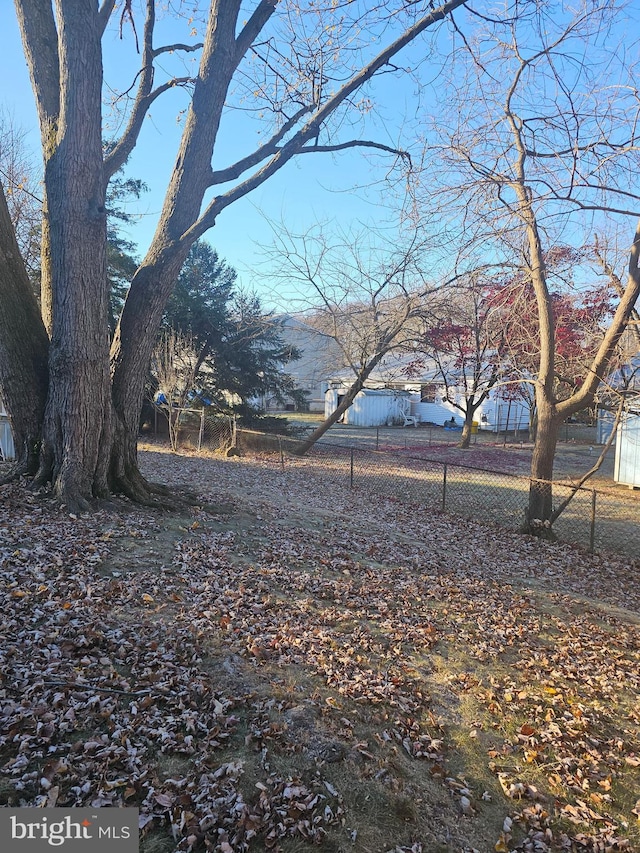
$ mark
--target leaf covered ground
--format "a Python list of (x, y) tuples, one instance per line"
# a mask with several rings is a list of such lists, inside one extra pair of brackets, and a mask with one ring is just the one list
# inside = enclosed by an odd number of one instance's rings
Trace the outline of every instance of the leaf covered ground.
[(208, 459), (148, 451), (140, 455), (148, 477), (196, 491), (204, 507), (179, 515), (120, 504), (79, 518), (19, 485), (2, 487), (0, 533), (2, 636), (0, 644), (0, 802), (10, 805), (139, 807), (142, 852), (172, 851), (301, 851), (315, 843), (328, 851), (640, 851), (640, 595), (638, 565), (617, 557), (595, 556), (367, 494), (363, 489), (336, 491), (309, 459), (279, 465), (279, 458)]

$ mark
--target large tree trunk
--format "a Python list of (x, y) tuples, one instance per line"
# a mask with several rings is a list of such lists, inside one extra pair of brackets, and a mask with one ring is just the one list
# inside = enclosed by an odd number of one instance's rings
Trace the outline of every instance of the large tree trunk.
[(471, 442), (471, 437), (473, 433), (473, 423), (476, 411), (478, 406), (469, 404), (465, 413), (462, 432), (458, 447), (461, 449), (469, 449)]
[[(152, 501), (153, 487), (139, 474), (137, 458), (137, 440), (146, 379), (153, 350), (156, 345), (163, 309), (191, 245), (186, 243), (172, 245), (157, 256), (152, 255), (152, 249), (134, 277), (111, 347), (112, 381), (112, 396), (114, 411), (114, 432), (109, 473), (110, 488), (143, 503)], [(145, 321), (140, 324), (141, 316)]]
[(538, 534), (545, 530), (544, 522), (549, 522), (552, 516), (553, 506), (552, 484), (554, 460), (562, 417), (558, 415), (554, 404), (547, 402), (537, 405), (537, 422), (536, 439), (533, 452), (531, 466), (531, 479), (528, 506), (526, 516), (526, 525), (530, 532)]
[[(58, 35), (55, 17), (50, 4), (32, 0), (15, 0), (16, 11), (22, 35), (23, 48), (30, 72), (39, 118), (42, 150), (45, 162), (52, 155), (56, 142), (61, 95), (60, 82), (60, 60), (58, 52)], [(53, 307), (51, 241), (47, 186), (43, 190), (43, 204), (41, 234), (41, 261), (40, 268), (41, 290), (40, 310), (47, 334), (51, 336), (53, 325)], [(87, 68), (87, 74), (93, 73)]]
[(137, 463), (137, 439), (146, 378), (163, 311), (185, 259), (198, 234), (185, 235), (197, 220), (207, 188), (212, 156), (227, 89), (237, 62), (235, 36), (236, 19), (240, 3), (235, 0), (222, 13), (210, 15), (200, 63), (201, 72), (195, 83), (192, 102), (187, 114), (184, 133), (152, 245), (132, 281), (111, 347), (111, 367), (113, 379), (113, 396), (116, 424), (110, 467), (110, 481), (113, 488), (143, 502), (150, 500), (151, 487), (139, 473)]
[(2, 186), (0, 184), (0, 391), (10, 416), (16, 452), (16, 464), (11, 474), (34, 474), (37, 468), (38, 456), (48, 381), (47, 367), (48, 339), (18, 246)]
[(67, 0), (68, 8), (59, 29), (60, 84), (63, 95), (55, 139), (45, 153), (45, 184), (50, 226), (52, 333), (49, 354), (49, 392), (44, 417), (41, 459), (36, 484), (52, 480), (55, 491), (71, 509), (88, 509), (90, 497), (106, 495), (111, 415), (109, 361), (108, 292), (106, 269), (106, 227), (105, 190), (101, 130), (101, 31), (92, 0)]

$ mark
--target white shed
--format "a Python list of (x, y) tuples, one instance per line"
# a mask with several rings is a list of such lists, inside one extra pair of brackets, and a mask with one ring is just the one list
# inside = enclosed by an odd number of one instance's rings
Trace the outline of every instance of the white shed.
[(1, 397), (0, 399), (0, 457), (4, 460), (13, 460), (15, 457), (15, 450), (12, 431), (8, 415), (5, 409)]
[[(404, 418), (403, 413), (409, 414), (410, 404), (408, 392), (385, 389), (363, 389), (356, 396), (351, 406), (344, 414), (342, 422), (350, 425), (366, 427), (378, 426), (396, 423), (403, 424)], [(336, 409), (347, 391), (346, 386), (338, 388), (329, 388), (325, 395), (325, 418), (329, 417)]]
[(621, 421), (618, 427), (616, 439), (616, 448), (614, 472), (614, 480), (631, 487), (640, 487), (640, 414), (634, 413), (628, 413)]

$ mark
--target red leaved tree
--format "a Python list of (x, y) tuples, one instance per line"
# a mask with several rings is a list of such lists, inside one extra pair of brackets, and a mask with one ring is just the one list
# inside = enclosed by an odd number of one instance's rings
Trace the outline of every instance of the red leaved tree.
[[(553, 394), (557, 401), (567, 400), (580, 389), (589, 370), (590, 364), (596, 354), (613, 312), (612, 291), (601, 283), (580, 289), (553, 290), (549, 292), (549, 304), (551, 309), (555, 344)], [(531, 282), (521, 279), (501, 284), (493, 290), (491, 298), (505, 332), (503, 354), (505, 376), (509, 379), (509, 392), (529, 403), (530, 411), (530, 438), (536, 439), (536, 398), (535, 389), (540, 363), (541, 341), (535, 292)], [(553, 257), (549, 257), (547, 269), (552, 269)]]
[[(495, 299), (496, 286), (485, 282), (473, 281), (465, 285), (458, 285), (454, 296), (446, 302), (447, 310), (443, 313), (435, 309), (436, 319), (426, 332), (418, 346), (433, 363), (434, 375), (444, 386), (446, 400), (462, 414), (463, 428), (459, 446), (464, 449), (469, 447), (476, 412), (497, 384), (508, 381), (507, 368), (504, 358), (507, 343), (500, 302)], [(413, 371), (428, 364), (419, 357), (410, 365)]]

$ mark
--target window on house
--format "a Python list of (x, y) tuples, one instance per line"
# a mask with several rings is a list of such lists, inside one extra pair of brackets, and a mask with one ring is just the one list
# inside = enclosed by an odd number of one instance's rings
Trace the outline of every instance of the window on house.
[(421, 385), (421, 402), (426, 403), (436, 403), (436, 386), (433, 384)]

